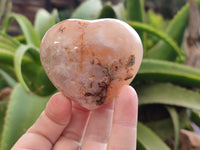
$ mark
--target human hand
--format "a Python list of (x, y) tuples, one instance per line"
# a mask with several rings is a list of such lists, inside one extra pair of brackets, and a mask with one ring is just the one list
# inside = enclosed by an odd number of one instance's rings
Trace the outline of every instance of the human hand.
[(118, 96), (115, 100), (95, 110), (91, 111), (85, 109), (72, 102), (60, 93), (53, 95), (50, 99), (45, 109), (41, 114), (38, 119), (17, 142), (11, 150), (29, 150), (27, 149), (36, 150), (79, 150), (81, 147), (81, 150), (136, 150), (137, 115), (138, 101), (137, 95), (135, 91), (132, 87), (126, 85), (122, 87)]

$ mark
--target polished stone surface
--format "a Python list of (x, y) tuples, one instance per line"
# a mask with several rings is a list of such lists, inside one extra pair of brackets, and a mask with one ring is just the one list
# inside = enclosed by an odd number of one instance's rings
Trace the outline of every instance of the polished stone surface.
[(69, 19), (59, 23), (54, 26), (47, 32), (42, 41), (41, 46), (40, 53), (42, 64), (48, 76), (52, 82), (64, 95), (87, 109), (94, 109), (107, 102), (113, 99), (117, 96), (118, 90), (122, 85), (130, 83), (136, 75), (142, 60), (143, 50), (141, 41), (134, 29), (124, 22), (114, 19), (103, 19), (91, 21), (73, 19)]

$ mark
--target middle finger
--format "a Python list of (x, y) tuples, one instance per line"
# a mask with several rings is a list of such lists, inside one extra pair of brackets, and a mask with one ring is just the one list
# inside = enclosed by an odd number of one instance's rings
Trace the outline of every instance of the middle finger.
[(78, 150), (80, 147), (80, 143), (85, 126), (88, 118), (89, 112), (90, 111), (86, 109), (74, 103), (73, 102), (71, 121), (69, 125), (68, 125), (59, 139), (54, 147), (54, 150), (64, 150), (62, 149), (69, 150)]
[(98, 150), (106, 150), (107, 146), (107, 143), (110, 135), (112, 122), (113, 110), (114, 101), (110, 102), (110, 103), (95, 110), (91, 111), (89, 118), (88, 125), (86, 129), (85, 135), (83, 138), (81, 149), (82, 150), (93, 150), (98, 148)]

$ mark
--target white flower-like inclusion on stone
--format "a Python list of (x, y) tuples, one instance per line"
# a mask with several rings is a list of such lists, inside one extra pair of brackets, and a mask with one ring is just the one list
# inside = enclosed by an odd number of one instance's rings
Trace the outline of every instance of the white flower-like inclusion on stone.
[(103, 19), (92, 21), (73, 19), (69, 19), (54, 25), (45, 35), (41, 43), (40, 54), (42, 64), (49, 78), (52, 82), (65, 96), (88, 109), (94, 109), (116, 97), (119, 89), (122, 85), (128, 84), (132, 81), (138, 70), (142, 60), (143, 51), (141, 41), (138, 35), (134, 29), (124, 22), (116, 19)]

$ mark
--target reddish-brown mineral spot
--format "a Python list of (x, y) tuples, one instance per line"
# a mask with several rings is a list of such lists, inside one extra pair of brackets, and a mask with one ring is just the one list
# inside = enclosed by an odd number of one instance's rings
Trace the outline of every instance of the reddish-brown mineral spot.
[(65, 96), (84, 107), (88, 109), (94, 109), (107, 102), (113, 99), (117, 96), (118, 90), (122, 85), (129, 84), (135, 76), (138, 70), (142, 60), (143, 51), (141, 41), (134, 29), (124, 22), (116, 19), (104, 19), (89, 21), (74, 19), (69, 19), (57, 24), (50, 29), (49, 30), (44, 37), (41, 44), (40, 53), (42, 64), (48, 76), (52, 82)]

